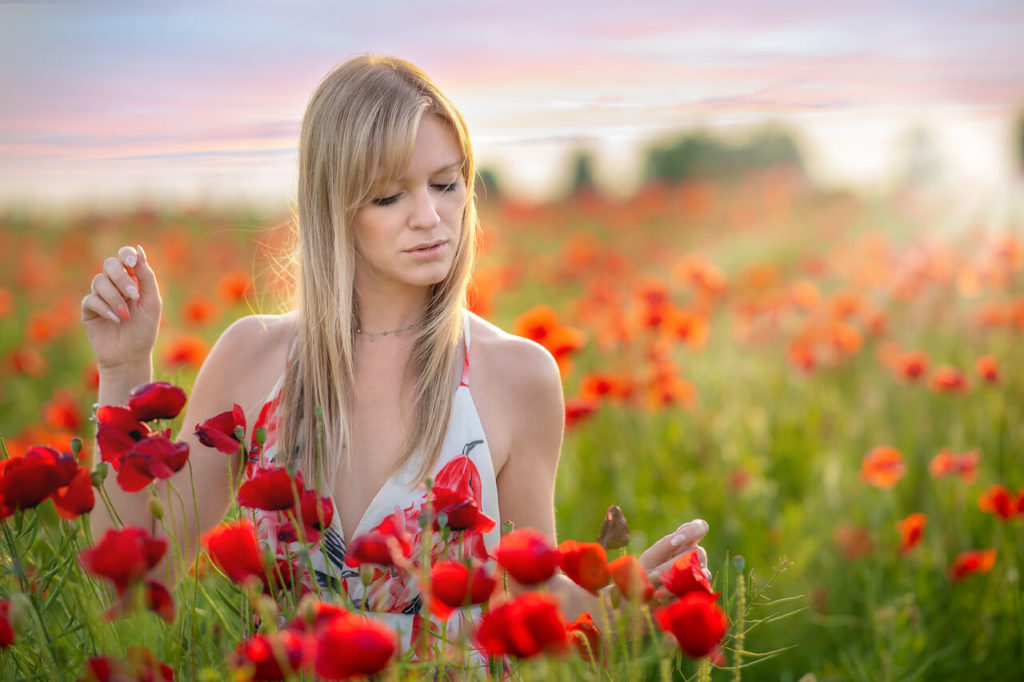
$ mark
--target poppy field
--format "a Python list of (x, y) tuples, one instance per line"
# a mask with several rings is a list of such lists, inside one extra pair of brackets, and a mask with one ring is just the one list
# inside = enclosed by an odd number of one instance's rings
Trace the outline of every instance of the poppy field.
[[(559, 362), (566, 398), (566, 430), (556, 491), (557, 548), (521, 529), (506, 530), (495, 561), (462, 553), (489, 520), (457, 513), (472, 496), (458, 477), (439, 476), (416, 509), (388, 520), (348, 550), (361, 579), (372, 585), (380, 570), (403, 571), (422, 588), (424, 612), (444, 623), (453, 611), (472, 607), (473, 632), (426, 634), (407, 649), (382, 625), (347, 605), (304, 597), (300, 552), (271, 566), (256, 542), (252, 510), (275, 513), (299, 544), (316, 541), (332, 511), (296, 472), (269, 469), (243, 484), (228, 520), (204, 538), (200, 561), (174, 590), (146, 574), (163, 555), (175, 556), (175, 543), (138, 527), (91, 539), (84, 516), (112, 485), (147, 494), (149, 484), (189, 465), (173, 439), (179, 429), (202, 427), (211, 446), (229, 452), (260, 446), (263, 435), (228, 412), (200, 425), (181, 424), (177, 413), (211, 344), (231, 321), (252, 312), (282, 312), (290, 294), (288, 217), (251, 210), (152, 210), (39, 218), (12, 213), (0, 217), (0, 430), (6, 455), (0, 475), (0, 679), (340, 679), (365, 673), (390, 678), (867, 680), (1010, 679), (1024, 675), (1024, 608), (1020, 578), (1024, 513), (1024, 214), (954, 214), (944, 197), (911, 188), (878, 197), (818, 190), (789, 168), (772, 168), (729, 181), (647, 185), (627, 199), (585, 190), (549, 205), (493, 196), (481, 205), (482, 234), (469, 307), (496, 325), (546, 346)], [(124, 244), (142, 244), (161, 282), (165, 313), (154, 359), (157, 384), (139, 391), (131, 405), (93, 408), (98, 380), (77, 308), (103, 258)], [(542, 582), (556, 567), (588, 590), (611, 589), (622, 613), (610, 638), (600, 636), (606, 612), (569, 622), (543, 589), (502, 600), (504, 570), (524, 584)], [(650, 543), (695, 517), (705, 519), (711, 584), (685, 560), (650, 585), (635, 569), (635, 559)], [(665, 609), (645, 606), (656, 587), (678, 597)], [(153, 498), (154, 525), (177, 499)]]

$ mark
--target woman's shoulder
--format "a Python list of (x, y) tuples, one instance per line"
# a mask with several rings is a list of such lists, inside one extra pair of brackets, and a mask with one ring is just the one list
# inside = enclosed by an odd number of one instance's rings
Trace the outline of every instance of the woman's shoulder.
[(510, 333), (470, 312), (469, 317), (473, 372), (478, 366), (489, 375), (501, 376), (504, 386), (535, 387), (539, 385), (557, 385), (561, 391), (560, 377), (557, 364), (549, 351), (536, 342)]
[(247, 411), (254, 406), (254, 401), (267, 396), (285, 369), (291, 342), (295, 338), (297, 315), (293, 312), (279, 315), (264, 314), (247, 316), (236, 320), (221, 334), (200, 372), (197, 383), (220, 385), (230, 395), (224, 398), (224, 402), (241, 404)]

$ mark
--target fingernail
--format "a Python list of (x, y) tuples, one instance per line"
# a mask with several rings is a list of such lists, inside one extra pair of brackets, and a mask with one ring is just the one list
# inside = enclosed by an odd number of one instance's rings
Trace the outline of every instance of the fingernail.
[(115, 322), (120, 323), (120, 319), (115, 313), (108, 311), (107, 313), (106, 311), (106, 316), (110, 319)]
[(128, 254), (124, 259), (124, 263), (129, 267), (134, 267), (137, 262), (137, 257), (133, 254)]
[(670, 544), (675, 547), (691, 542), (689, 536), (684, 532), (680, 532), (675, 535), (671, 540)]
[(118, 314), (125, 320), (130, 320), (130, 314), (128, 309), (125, 304), (121, 304), (117, 310)]
[(148, 261), (148, 257), (147, 257), (146, 253), (141, 245), (137, 245), (136, 248), (141, 254), (143, 259)]
[(137, 289), (134, 285), (129, 285), (126, 290), (127, 295), (132, 299), (135, 300), (139, 299), (139, 293)]

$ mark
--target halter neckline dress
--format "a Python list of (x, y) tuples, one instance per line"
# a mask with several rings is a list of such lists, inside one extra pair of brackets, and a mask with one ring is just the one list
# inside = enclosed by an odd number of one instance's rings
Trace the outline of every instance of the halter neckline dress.
[[(434, 532), (430, 552), (434, 562), (446, 559), (459, 561), (469, 555), (493, 568), (493, 555), (500, 538), (500, 524), (496, 480), (491, 455), (469, 387), (470, 333), (468, 311), (463, 311), (463, 334), (465, 353), (460, 383), (454, 392), (451, 416), (439, 458), (429, 476), (437, 481), (439, 475), (449, 480), (455, 477), (474, 490), (479, 511), (495, 521), (494, 527), (487, 533), (466, 531), (455, 532), (446, 543)], [(304, 574), (303, 586), (328, 598), (332, 592), (346, 594), (356, 608), (381, 619), (397, 631), (404, 650), (409, 647), (416, 614), (423, 611), (417, 580), (398, 569), (376, 571), (373, 581), (365, 587), (357, 569), (345, 563), (346, 552), (352, 538), (346, 538), (337, 512), (310, 552), (312, 575)], [(391, 515), (400, 514), (413, 540), (410, 558), (415, 561), (421, 556), (423, 535), (416, 522), (428, 499), (424, 486), (411, 487), (423, 453), (418, 453), (386, 480), (373, 498), (353, 532), (353, 539), (370, 531)], [(284, 378), (282, 373), (261, 409), (252, 430), (263, 427), (267, 434), (262, 447), (253, 440), (249, 450), (247, 476), (258, 466), (271, 466), (275, 460), (280, 417), (281, 390)], [(281, 528), (287, 525), (281, 513), (256, 510), (256, 530), (261, 543), (270, 548), (279, 559), (294, 556), (302, 546), (279, 538)], [(452, 641), (466, 624), (465, 619), (475, 619), (480, 611), (476, 609), (456, 610), (447, 621), (448, 636)], [(440, 624), (433, 621), (432, 628), (438, 632)]]

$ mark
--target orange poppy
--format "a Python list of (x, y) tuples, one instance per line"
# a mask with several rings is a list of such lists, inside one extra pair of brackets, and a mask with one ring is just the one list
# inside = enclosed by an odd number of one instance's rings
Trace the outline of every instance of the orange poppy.
[(975, 364), (975, 368), (976, 372), (980, 378), (989, 383), (997, 383), (999, 380), (999, 369), (998, 362), (994, 356), (990, 355), (985, 355), (978, 358)]
[(163, 358), (166, 365), (170, 367), (176, 367), (185, 366), (197, 368), (203, 363), (209, 351), (207, 343), (198, 336), (185, 334), (172, 339), (165, 349)]
[(247, 296), (251, 294), (254, 288), (254, 283), (251, 277), (243, 271), (235, 271), (223, 275), (219, 280), (217, 286), (218, 295), (229, 304), (233, 304), (242, 300)]
[(950, 580), (959, 581), (974, 573), (983, 574), (989, 572), (995, 564), (996, 551), (993, 547), (987, 550), (962, 552), (955, 559), (949, 570)]
[(895, 370), (899, 376), (909, 381), (913, 381), (923, 376), (927, 371), (929, 364), (929, 357), (927, 353), (915, 350), (902, 353), (896, 357), (896, 363)]
[(980, 496), (978, 501), (979, 507), (982, 512), (995, 514), (1002, 522), (1008, 521), (1019, 515), (1024, 513), (1024, 489), (1017, 491), (1016, 495), (1012, 494), (1004, 485), (992, 485)]
[(942, 366), (935, 369), (930, 378), (929, 385), (932, 390), (937, 393), (966, 393), (968, 389), (968, 384), (966, 378), (961, 371), (951, 366)]
[(901, 538), (901, 552), (907, 553), (921, 542), (926, 524), (927, 524), (927, 518), (925, 514), (919, 512), (911, 514), (903, 520), (897, 522), (896, 526)]
[(892, 446), (879, 446), (870, 451), (864, 458), (862, 462), (861, 473), (862, 480), (871, 485), (885, 489), (892, 488), (904, 474), (906, 470), (901, 452)]
[(953, 474), (958, 474), (963, 482), (972, 484), (976, 475), (976, 470), (981, 454), (977, 451), (971, 451), (958, 455), (947, 449), (943, 449), (933, 457), (929, 464), (929, 471), (932, 476), (937, 478)]
[(215, 320), (218, 314), (218, 309), (216, 304), (212, 300), (200, 295), (194, 295), (184, 302), (182, 309), (182, 316), (185, 322), (197, 325), (204, 325)]

